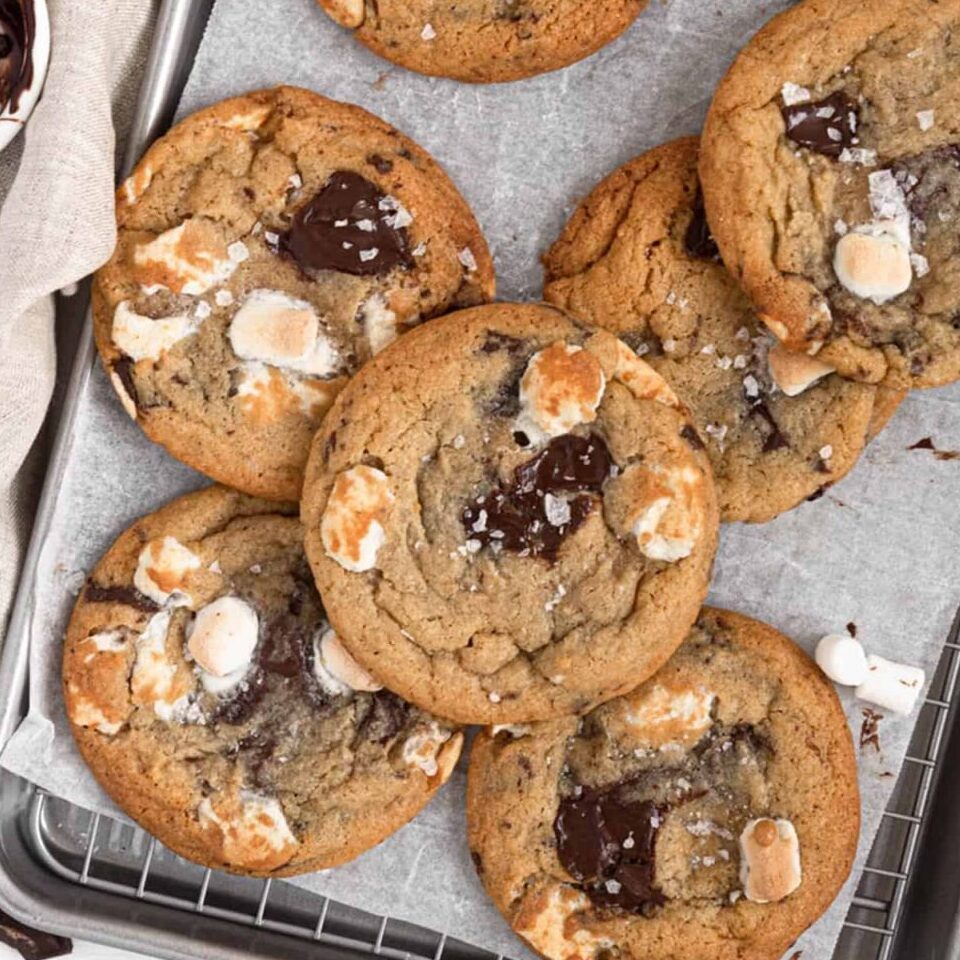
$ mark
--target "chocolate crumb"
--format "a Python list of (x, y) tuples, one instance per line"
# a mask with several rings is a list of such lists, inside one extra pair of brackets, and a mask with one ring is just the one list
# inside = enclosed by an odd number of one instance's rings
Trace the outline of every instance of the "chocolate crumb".
[(868, 746), (872, 746), (877, 753), (881, 753), (881, 748), (879, 736), (879, 723), (885, 716), (869, 708), (862, 708), (863, 721), (861, 727), (859, 742), (861, 751), (862, 751)]
[(960, 460), (960, 451), (941, 450), (936, 447), (931, 437), (925, 437), (915, 443), (907, 448), (908, 451), (918, 450), (929, 451), (933, 454), (936, 459), (943, 461)]
[(851, 621), (846, 624), (846, 629), (851, 637), (856, 638), (858, 630), (856, 623)]

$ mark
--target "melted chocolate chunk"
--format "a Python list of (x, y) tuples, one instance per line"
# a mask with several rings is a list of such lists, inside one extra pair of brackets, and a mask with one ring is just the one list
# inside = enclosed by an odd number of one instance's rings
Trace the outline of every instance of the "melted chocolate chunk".
[(890, 168), (903, 191), (912, 217), (921, 224), (939, 226), (944, 222), (940, 217), (941, 212), (951, 221), (953, 212), (960, 203), (960, 144), (953, 143), (939, 146), (908, 157), (899, 158)]
[(711, 233), (706, 219), (704, 202), (702, 192), (698, 187), (692, 218), (688, 226), (684, 239), (684, 246), (687, 253), (691, 256), (703, 259), (719, 260), (719, 249)]
[[(553, 439), (536, 457), (516, 468), (513, 482), (499, 486), (466, 507), (462, 513), (462, 521), (468, 539), (499, 549), (555, 560), (562, 542), (584, 522), (596, 503), (594, 494), (599, 494), (614, 462), (605, 443), (597, 434), (584, 438), (565, 434)], [(548, 514), (546, 497), (566, 493), (581, 493), (585, 494), (553, 504), (552, 516)]]
[(782, 432), (762, 394), (751, 395), (744, 389), (743, 397), (749, 408), (750, 415), (756, 419), (764, 436), (762, 447), (762, 452), (769, 453), (789, 446), (789, 441), (786, 435)]
[(385, 196), (375, 185), (358, 174), (348, 171), (334, 172), (316, 195), (295, 214), (291, 228), (280, 236), (279, 249), (291, 257), (305, 272), (329, 270), (357, 276), (383, 276), (398, 266), (407, 269), (413, 265), (406, 228), (398, 225), (397, 202)]
[(274, 738), (259, 731), (254, 731), (239, 740), (227, 754), (229, 759), (242, 760), (246, 766), (254, 783), (259, 786), (266, 786), (267, 780), (264, 775), (264, 767), (272, 758), (278, 744)]
[(393, 162), (379, 154), (373, 154), (367, 157), (367, 162), (371, 164), (379, 173), (384, 174), (391, 172), (393, 169)]
[(494, 331), (488, 331), (484, 340), (480, 347), (480, 351), (487, 354), (501, 352), (505, 352), (515, 354), (521, 351), (526, 344), (523, 340), (504, 334)]
[(383, 690), (377, 692), (371, 697), (369, 710), (360, 722), (359, 735), (366, 740), (379, 744), (385, 743), (397, 735), (407, 722), (410, 710), (408, 703), (389, 691)]
[(68, 938), (44, 932), (25, 925), (0, 910), (0, 942), (18, 951), (25, 960), (48, 960), (52, 958), (67, 955), (72, 952), (72, 941)]
[(655, 884), (655, 840), (666, 809), (648, 800), (630, 800), (629, 795), (633, 782), (629, 781), (604, 790), (582, 789), (579, 795), (562, 799), (554, 825), (558, 856), (562, 865), (572, 877), (583, 883), (592, 899), (599, 904), (648, 915), (665, 903), (665, 897)]
[(857, 144), (858, 108), (856, 101), (842, 91), (837, 91), (820, 101), (783, 106), (781, 112), (786, 128), (786, 136), (800, 146), (830, 157), (838, 158), (843, 150)]
[(680, 435), (694, 451), (701, 451), (705, 449), (705, 445), (696, 429), (690, 424), (685, 424), (681, 430)]
[(35, 34), (35, 14), (33, 0), (0, 0), (0, 114), (7, 108), (12, 112), (18, 109), (22, 94), (30, 87), (34, 75), (32, 50)]
[(124, 389), (135, 406), (139, 407), (139, 401), (138, 392), (134, 381), (133, 374), (134, 361), (128, 356), (125, 355), (112, 362), (112, 368), (123, 385)]
[(131, 586), (119, 585), (99, 585), (92, 581), (87, 584), (84, 594), (84, 598), (87, 602), (96, 603), (116, 603), (123, 604), (148, 613), (155, 613), (161, 608), (153, 600)]

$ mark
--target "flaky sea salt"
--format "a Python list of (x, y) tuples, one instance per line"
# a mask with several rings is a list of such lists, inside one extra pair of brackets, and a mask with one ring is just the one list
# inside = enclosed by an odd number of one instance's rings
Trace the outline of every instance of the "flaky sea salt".
[(916, 117), (918, 125), (921, 131), (928, 131), (935, 125), (935, 111), (931, 109), (917, 112)]

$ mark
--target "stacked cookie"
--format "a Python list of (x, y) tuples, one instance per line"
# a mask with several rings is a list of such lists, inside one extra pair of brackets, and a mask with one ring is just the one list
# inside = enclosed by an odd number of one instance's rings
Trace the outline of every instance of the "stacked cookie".
[[(727, 611), (704, 609), (720, 521), (768, 521), (843, 478), (908, 390), (959, 376), (951, 274), (956, 164), (937, 90), (952, 90), (945, 39), (960, 5), (902, 0), (868, 16), (854, 0), (808, 0), (773, 21), (746, 48), (719, 89), (703, 138), (668, 142), (618, 169), (588, 195), (545, 257), (545, 304), (492, 304), (492, 259), (470, 210), (435, 161), (402, 134), (361, 110), (288, 86), (223, 102), (184, 121), (149, 151), (118, 195), (118, 247), (94, 285), (97, 346), (122, 403), (153, 441), (222, 484), (174, 502), (124, 532), (92, 573), (68, 628), (64, 665), (65, 702), (83, 755), (116, 802), (174, 850), (203, 864), (272, 877), (337, 865), (375, 844), (416, 814), (453, 771), (467, 724), (484, 724), (469, 765), (468, 836), (479, 873), (496, 905), (533, 949), (556, 960), (601, 956), (774, 958), (831, 903), (851, 866), (860, 818), (852, 742), (833, 687), (805, 654), (771, 628)], [(557, 66), (605, 41), (590, 16), (617, 33), (643, 5), (546, 3), (530, 17), (514, 3), (485, 34), (497, 52), (468, 42), (490, 12), (479, 2), (423, 20), (428, 5), (321, 1), (364, 42), (405, 64), (414, 33), (434, 52), (424, 71), (500, 80)], [(891, 61), (910, 83), (888, 78)]]

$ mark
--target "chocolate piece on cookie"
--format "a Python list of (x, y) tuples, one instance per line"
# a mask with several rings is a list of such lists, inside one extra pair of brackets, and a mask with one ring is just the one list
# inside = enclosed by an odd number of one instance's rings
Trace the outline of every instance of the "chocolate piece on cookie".
[(955, 267), (960, 247), (954, 223), (960, 211), (960, 152), (955, 117), (960, 78), (952, 43), (960, 22), (960, 0), (893, 0), (879, 5), (850, 0), (804, 0), (770, 21), (745, 47), (718, 88), (704, 129), (700, 168), (708, 218), (726, 264), (738, 278), (768, 326), (790, 349), (810, 354), (848, 378), (900, 389), (937, 386), (960, 378), (960, 286)]
[(585, 326), (559, 310), (541, 305), (498, 304), (451, 314), (410, 333), (368, 364), (338, 398), (313, 442), (302, 506), (308, 556), (333, 625), (349, 652), (380, 681), (413, 702), (460, 722), (512, 723), (583, 711), (638, 684), (667, 659), (686, 634), (705, 592), (716, 544), (717, 514), (709, 463), (688, 414), (664, 379), (615, 336)]
[(494, 289), (493, 269), (487, 247), (469, 208), (439, 166), (413, 142), (369, 113), (298, 88), (280, 87), (226, 101), (187, 118), (149, 150), (117, 195), (118, 245), (110, 261), (98, 272), (94, 288), (94, 332), (106, 370), (126, 410), (152, 438), (189, 465), (248, 494), (279, 500), (298, 499), (309, 441), (332, 400), (356, 369), (402, 332), (435, 315), (488, 300)]
[(486, 890), (517, 933), (548, 960), (600, 956), (614, 945), (619, 956), (652, 960), (736, 960), (780, 957), (792, 941), (829, 906), (851, 869), (859, 831), (859, 804), (855, 756), (849, 728), (833, 687), (800, 649), (768, 625), (727, 611), (707, 608), (675, 655), (645, 684), (581, 717), (485, 731), (473, 742), (468, 783), (468, 832), (472, 856)]
[(104, 788), (125, 812), (175, 852), (206, 866), (257, 876), (282, 876), (323, 869), (342, 863), (380, 842), (416, 814), (448, 778), (459, 756), (463, 734), (383, 689), (348, 653), (327, 622), (303, 552), (303, 531), (293, 506), (255, 500), (218, 486), (179, 499), (132, 525), (98, 563), (74, 610), (66, 636), (63, 671), (65, 706), (81, 753)]

